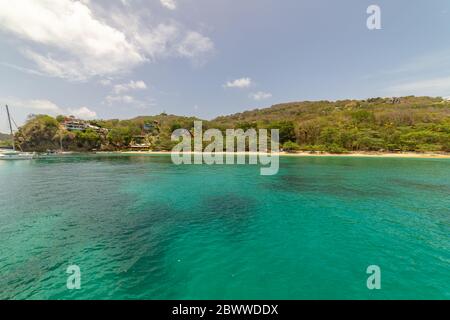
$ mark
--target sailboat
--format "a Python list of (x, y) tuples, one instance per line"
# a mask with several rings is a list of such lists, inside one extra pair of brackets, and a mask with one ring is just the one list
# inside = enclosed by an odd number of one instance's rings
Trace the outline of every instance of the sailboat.
[(14, 136), (12, 127), (11, 118), (8, 105), (6, 105), (6, 111), (8, 118), (9, 125), (10, 131), (13, 141), (13, 146), (12, 150), (8, 149), (9, 150), (0, 150), (0, 160), (29, 160), (34, 158), (36, 154), (34, 153), (29, 153), (18, 151), (16, 150), (14, 140)]

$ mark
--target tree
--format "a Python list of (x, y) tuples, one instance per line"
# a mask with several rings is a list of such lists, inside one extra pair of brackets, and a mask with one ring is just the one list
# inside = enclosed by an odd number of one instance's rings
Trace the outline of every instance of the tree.
[(322, 131), (320, 135), (320, 143), (326, 145), (331, 145), (335, 144), (336, 145), (340, 143), (340, 132), (337, 128), (331, 127), (327, 127), (322, 130)]
[(29, 119), (29, 120), (24, 126), (20, 128), (16, 136), (16, 142), (23, 151), (33, 151), (44, 152), (48, 150), (54, 150), (59, 148), (59, 142), (55, 138), (59, 130), (60, 126), (56, 119), (46, 115), (35, 115)]
[(373, 113), (369, 111), (365, 110), (359, 110), (351, 113), (351, 116), (353, 120), (357, 125), (365, 123), (367, 123), (369, 124), (374, 122), (375, 121), (375, 117)]
[(107, 136), (108, 141), (113, 145), (120, 148), (124, 147), (129, 145), (132, 139), (132, 135), (130, 129), (126, 127), (118, 127), (111, 130), (110, 130)]
[(348, 152), (347, 150), (336, 144), (326, 145), (326, 151), (333, 154), (340, 154)]
[(294, 153), (300, 150), (301, 149), (299, 145), (297, 143), (290, 141), (289, 141), (283, 144), (283, 150), (289, 153)]
[(250, 130), (248, 129), (253, 129), (257, 130), (258, 128), (258, 124), (254, 122), (239, 122), (236, 127), (237, 129), (241, 129), (245, 131)]
[(77, 146), (79, 149), (91, 151), (91, 150), (100, 148), (101, 146), (101, 138), (99, 134), (93, 130), (92, 129), (88, 129), (84, 132), (76, 132), (75, 135), (75, 142)]
[(56, 118), (56, 121), (59, 123), (63, 123), (65, 121), (66, 117), (62, 115), (58, 115)]
[(283, 144), (289, 141), (294, 141), (296, 140), (295, 127), (292, 121), (277, 121), (276, 122), (272, 122), (269, 127), (269, 129), (278, 129), (279, 131), (279, 135), (280, 143)]

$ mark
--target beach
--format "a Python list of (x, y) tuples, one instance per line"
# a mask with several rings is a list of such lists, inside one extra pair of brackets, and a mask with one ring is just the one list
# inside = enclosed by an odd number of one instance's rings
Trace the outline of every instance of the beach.
[[(292, 153), (284, 152), (281, 152), (272, 154), (285, 157), (356, 157), (360, 157), (364, 158), (367, 157), (390, 158), (410, 158), (433, 159), (433, 158), (440, 159), (450, 159), (450, 154), (446, 153), (428, 153), (406, 152), (393, 153), (383, 152), (354, 152), (339, 154), (335, 154), (324, 152), (300, 152)], [(173, 152), (167, 151), (125, 151), (121, 152), (112, 152), (115, 153), (135, 155), (169, 155)], [(268, 153), (240, 152), (230, 154), (239, 155), (260, 155), (258, 154), (268, 155)], [(231, 153), (222, 152), (224, 153), (216, 153), (219, 155), (226, 155)], [(189, 152), (193, 155), (197, 153), (194, 152)]]

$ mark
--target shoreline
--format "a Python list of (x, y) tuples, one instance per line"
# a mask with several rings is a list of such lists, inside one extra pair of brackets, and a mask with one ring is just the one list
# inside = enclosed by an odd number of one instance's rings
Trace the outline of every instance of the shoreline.
[[(358, 158), (356, 157), (365, 158), (399, 158), (434, 159), (450, 159), (450, 154), (442, 153), (429, 153), (407, 152), (401, 153), (379, 152), (353, 152), (341, 154), (335, 154), (323, 152), (312, 153), (310, 152), (298, 152), (294, 153), (282, 152), (274, 154), (283, 157), (351, 157)], [(116, 154), (143, 155), (169, 155), (173, 152), (167, 151), (119, 151), (117, 152), (96, 152), (99, 154), (105, 153)], [(216, 154), (221, 155), (225, 155), (229, 154), (238, 155), (268, 155), (268, 153), (256, 153), (252, 152), (238, 153), (237, 152), (233, 153), (222, 152)], [(194, 155), (198, 153), (193, 152), (185, 153), (186, 154)]]

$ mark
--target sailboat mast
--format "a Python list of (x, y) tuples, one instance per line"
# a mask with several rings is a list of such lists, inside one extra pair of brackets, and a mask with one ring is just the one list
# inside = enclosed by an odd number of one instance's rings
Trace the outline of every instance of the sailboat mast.
[(13, 149), (15, 152), (15, 149), (14, 136), (12, 127), (11, 118), (9, 110), (8, 105), (6, 105), (6, 108), (8, 119), (10, 130), (11, 136), (13, 141), (12, 145), (13, 143)]

